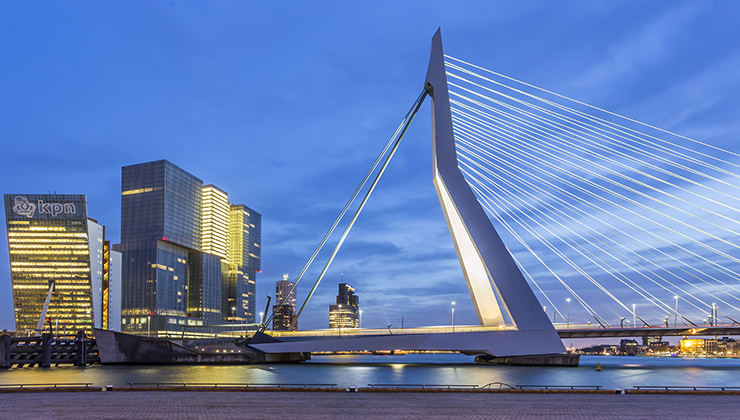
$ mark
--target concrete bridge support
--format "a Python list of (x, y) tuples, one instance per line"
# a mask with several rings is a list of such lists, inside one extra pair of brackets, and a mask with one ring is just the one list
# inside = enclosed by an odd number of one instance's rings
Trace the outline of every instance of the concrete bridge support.
[(11, 365), (11, 346), (12, 344), (10, 335), (2, 335), (0, 338), (0, 357), (2, 358), (0, 361), (0, 368), (9, 368)]
[(87, 345), (86, 334), (82, 331), (78, 331), (77, 335), (75, 339), (75, 357), (74, 366), (87, 366)]

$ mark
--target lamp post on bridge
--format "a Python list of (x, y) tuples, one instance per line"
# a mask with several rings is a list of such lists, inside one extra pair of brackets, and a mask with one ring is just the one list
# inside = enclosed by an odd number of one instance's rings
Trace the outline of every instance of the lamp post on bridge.
[(665, 323), (665, 327), (668, 328), (668, 322), (669, 316), (665, 316), (664, 323)]
[(567, 328), (570, 329), (569, 316), (569, 311), (571, 299), (569, 298), (566, 299), (567, 303), (567, 318), (566, 320)]
[(636, 304), (632, 304), (633, 322), (633, 326), (636, 325)]
[(362, 316), (363, 310), (359, 310), (359, 327), (361, 330), (362, 326)]
[(625, 317), (621, 317), (620, 322), (620, 328), (624, 328), (623, 321), (624, 323)]
[(677, 325), (677, 312), (679, 296), (677, 295), (674, 296), (676, 303), (675, 303), (674, 322), (674, 329)]
[(454, 333), (455, 329), (455, 303), (453, 300), (452, 305), (452, 330)]

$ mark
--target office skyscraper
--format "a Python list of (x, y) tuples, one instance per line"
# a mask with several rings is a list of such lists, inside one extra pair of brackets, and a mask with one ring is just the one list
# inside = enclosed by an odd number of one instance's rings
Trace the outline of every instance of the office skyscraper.
[(340, 283), (338, 287), (338, 292), (335, 305), (330, 305), (329, 316), (329, 327), (333, 329), (346, 328), (358, 328), (359, 322), (358, 316), (359, 310), (359, 297), (354, 294), (355, 290), (351, 285), (344, 283)]
[(230, 207), (229, 230), (229, 252), (227, 286), (225, 293), (225, 307), (228, 311), (225, 319), (237, 321), (244, 319), (254, 320), (256, 295), (256, 274), (261, 271), (261, 215), (255, 211), (244, 205), (232, 205)]
[[(282, 280), (276, 282), (276, 294), (275, 298), (276, 305), (273, 306), (273, 330), (291, 330), (290, 326), (294, 319), (297, 307), (297, 295), (296, 290), (289, 291), (295, 282), (289, 281), (289, 274), (284, 274)], [(293, 326), (293, 331), (297, 330), (297, 324)], [(282, 305), (278, 305), (282, 302)]]
[[(237, 233), (232, 228), (233, 206), (228, 201), (228, 194), (214, 185), (204, 185), (201, 180), (166, 160), (162, 160), (122, 167), (121, 220), (121, 244), (114, 246), (124, 254), (123, 329), (130, 332), (161, 331), (181, 331), (186, 326), (215, 325), (223, 320), (244, 323), (254, 323), (254, 292), (249, 296), (249, 288), (242, 284), (240, 297), (232, 292), (232, 284), (239, 288), (239, 278), (232, 282), (232, 259), (242, 261), (234, 255), (240, 254), (241, 248), (255, 251), (248, 254), (244, 265), (235, 265), (234, 275), (246, 281), (247, 276), (254, 286), (255, 276), (249, 269), (260, 266), (259, 235), (245, 236), (249, 241), (240, 244), (240, 249), (231, 249), (239, 240), (232, 237), (236, 233), (244, 240), (244, 227)], [(246, 230), (259, 230), (261, 221), (257, 213), (253, 211), (255, 220)], [(250, 264), (250, 254), (258, 262)]]
[(86, 199), (85, 195), (59, 195), (55, 194), (27, 195), (5, 194), (4, 199), (10, 260), (16, 330), (19, 334), (30, 334), (36, 330), (50, 289), (52, 290), (46, 314), (58, 334), (74, 334), (81, 329), (90, 335), (93, 327), (115, 329), (120, 322), (120, 312), (114, 312), (120, 305), (120, 254), (105, 250), (104, 228), (95, 221), (87, 218)]

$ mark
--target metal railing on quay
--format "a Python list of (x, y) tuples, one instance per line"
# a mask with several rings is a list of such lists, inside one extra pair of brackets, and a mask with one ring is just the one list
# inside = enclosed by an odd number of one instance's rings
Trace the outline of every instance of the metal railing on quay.
[(13, 389), (36, 388), (86, 388), (91, 387), (94, 383), (43, 383), (39, 384), (0, 384), (0, 389)]
[(153, 387), (157, 388), (166, 387), (197, 387), (202, 388), (207, 387), (220, 388), (335, 388), (338, 384), (328, 384), (296, 383), (181, 383), (126, 383), (130, 387)]
[(603, 386), (587, 385), (514, 385), (518, 389), (540, 389), (551, 390), (563, 389), (576, 390), (586, 390), (591, 389), (600, 390)]
[(705, 391), (739, 391), (740, 387), (728, 386), (730, 387), (724, 386), (725, 387), (719, 386), (668, 386), (634, 386), (632, 387), (638, 390), (663, 390), (670, 391), (675, 390), (679, 391), (682, 390)]
[(368, 384), (368, 387), (373, 388), (394, 388), (398, 389), (403, 388), (410, 388), (433, 389), (474, 389), (478, 388), (478, 385), (463, 385), (441, 384)]

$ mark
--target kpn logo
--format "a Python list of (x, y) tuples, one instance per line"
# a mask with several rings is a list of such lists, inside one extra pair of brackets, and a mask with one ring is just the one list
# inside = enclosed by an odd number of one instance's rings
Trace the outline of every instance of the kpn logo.
[(71, 203), (49, 203), (42, 200), (38, 200), (36, 205), (27, 199), (27, 197), (21, 196), (15, 196), (14, 201), (13, 212), (19, 215), (31, 218), (37, 213), (40, 214), (47, 214), (52, 216), (56, 216), (63, 213), (66, 214), (76, 214), (77, 210), (75, 204)]

